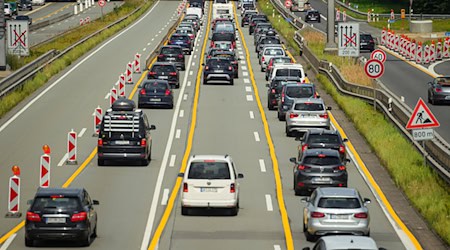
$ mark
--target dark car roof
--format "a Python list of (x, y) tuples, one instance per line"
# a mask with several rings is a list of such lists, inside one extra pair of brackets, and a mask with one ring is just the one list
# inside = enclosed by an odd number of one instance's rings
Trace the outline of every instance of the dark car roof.
[(38, 188), (38, 189), (35, 196), (47, 196), (56, 195), (75, 196), (81, 196), (84, 190), (85, 189), (79, 188)]
[(319, 149), (309, 148), (311, 149), (306, 149), (304, 152), (304, 156), (316, 156), (320, 154), (322, 154), (328, 156), (336, 157), (340, 157), (339, 153), (337, 150), (329, 149), (325, 149), (321, 148)]

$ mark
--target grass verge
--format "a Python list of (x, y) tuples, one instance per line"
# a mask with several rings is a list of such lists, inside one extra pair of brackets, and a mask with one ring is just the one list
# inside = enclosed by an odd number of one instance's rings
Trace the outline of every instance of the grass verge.
[(140, 16), (147, 11), (154, 1), (152, 0), (145, 2), (142, 0), (126, 0), (124, 4), (110, 13), (104, 16), (104, 20), (97, 20), (88, 25), (77, 28), (63, 36), (49, 43), (38, 46), (30, 51), (31, 56), (25, 59), (22, 63), (28, 63), (47, 51), (51, 49), (56, 49), (60, 51), (68, 47), (76, 42), (128, 14), (134, 10), (143, 3), (142, 8), (138, 11), (122, 22), (104, 31), (80, 45), (52, 63), (47, 66), (33, 78), (29, 80), (20, 88), (14, 91), (0, 100), (0, 117), (2, 117), (19, 103), (46, 83), (52, 77), (57, 74), (68, 66), (73, 62), (93, 48), (98, 44), (104, 41), (121, 30), (126, 27)]
[[(383, 165), (387, 168), (394, 182), (406, 195), (412, 204), (420, 214), (424, 217), (427, 222), (447, 244), (450, 244), (450, 195), (448, 187), (430, 167), (424, 166), (422, 157), (412, 145), (395, 126), (380, 113), (373, 110), (372, 106), (361, 100), (356, 98), (342, 95), (338, 92), (333, 84), (323, 75), (318, 75), (318, 79), (325, 89), (333, 98), (352, 121), (358, 130), (366, 139), (369, 144), (373, 149)], [(308, 45), (319, 58), (335, 63), (347, 79), (353, 82), (350, 78), (356, 76), (354, 72), (363, 68), (353, 64), (346, 65), (338, 56), (323, 54), (323, 48), (326, 40), (312, 31), (305, 30), (303, 34), (308, 43)], [(283, 30), (278, 30), (282, 35), (289, 40), (293, 36)]]

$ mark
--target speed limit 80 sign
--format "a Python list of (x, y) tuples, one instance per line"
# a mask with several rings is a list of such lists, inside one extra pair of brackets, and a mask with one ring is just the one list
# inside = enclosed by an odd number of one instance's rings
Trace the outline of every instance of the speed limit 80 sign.
[(384, 64), (380, 61), (376, 59), (372, 59), (367, 61), (364, 67), (365, 73), (366, 73), (368, 77), (375, 79), (380, 77), (383, 75), (384, 71)]

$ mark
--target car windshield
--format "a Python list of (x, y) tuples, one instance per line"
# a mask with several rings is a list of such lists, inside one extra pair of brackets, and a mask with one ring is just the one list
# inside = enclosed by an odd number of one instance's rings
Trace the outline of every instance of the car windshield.
[(434, 80), (440, 85), (443, 86), (450, 87), (450, 77), (438, 77)]
[(182, 54), (182, 52), (181, 48), (167, 47), (161, 49), (161, 54)]
[(274, 37), (268, 37), (261, 41), (261, 44), (281, 44), (280, 40)]
[(31, 208), (34, 211), (40, 211), (51, 208), (52, 209), (57, 209), (61, 208), (64, 209), (79, 209), (80, 205), (79, 201), (77, 197), (66, 197), (62, 196), (57, 195), (50, 197), (36, 197)]
[(338, 135), (328, 134), (311, 134), (308, 138), (308, 143), (314, 144), (315, 143), (335, 143), (333, 144), (339, 143), (339, 140)]
[(231, 47), (231, 43), (220, 42), (216, 42), (215, 44), (216, 48), (223, 49), (230, 49)]
[(174, 72), (175, 70), (175, 69), (173, 65), (154, 65), (151, 70), (153, 72)]
[(352, 209), (359, 208), (362, 206), (357, 198), (348, 198), (334, 197), (330, 197), (328, 198), (321, 198), (318, 203), (318, 207), (323, 208), (328, 208), (347, 209)]
[[(286, 94), (288, 97), (295, 98), (305, 98), (310, 97), (314, 95), (313, 89), (312, 87), (304, 86), (289, 86), (286, 90)], [(319, 110), (323, 110), (323, 108), (322, 104), (314, 104), (304, 105), (304, 103), (299, 103), (298, 109), (296, 105), (295, 109), (298, 110), (303, 110), (314, 111), (313, 109), (319, 108)], [(320, 106), (315, 106), (317, 105), (322, 105)]]
[(164, 90), (168, 88), (167, 83), (163, 82), (160, 82), (157, 81), (153, 82), (149, 82), (145, 83), (144, 88), (148, 90)]
[(175, 35), (171, 36), (170, 40), (173, 41), (189, 41), (190, 38), (188, 36), (184, 35)]
[(230, 179), (230, 174), (229, 167), (227, 162), (206, 161), (204, 162), (192, 162), (190, 166), (188, 177), (190, 179)]
[(303, 160), (302, 164), (309, 165), (327, 166), (328, 165), (337, 165), (341, 164), (340, 159), (337, 157), (329, 156), (323, 157), (319, 157), (320, 155), (318, 156), (306, 156)]
[(284, 55), (283, 50), (284, 49), (276, 49), (268, 48), (270, 49), (266, 49), (264, 52), (264, 55), (268, 55), (277, 56)]
[(192, 30), (188, 29), (178, 29), (177, 28), (176, 33), (183, 34), (191, 34), (193, 33)]
[(305, 102), (307, 103), (296, 103), (294, 109), (298, 111), (324, 111), (324, 107), (323, 104), (319, 103), (311, 103)]

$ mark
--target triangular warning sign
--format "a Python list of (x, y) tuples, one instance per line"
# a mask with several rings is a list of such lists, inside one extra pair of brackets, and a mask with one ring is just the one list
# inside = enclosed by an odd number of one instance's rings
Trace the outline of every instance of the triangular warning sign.
[(440, 124), (422, 99), (420, 98), (417, 103), (411, 116), (407, 124), (406, 129), (420, 129), (438, 127), (440, 126)]

